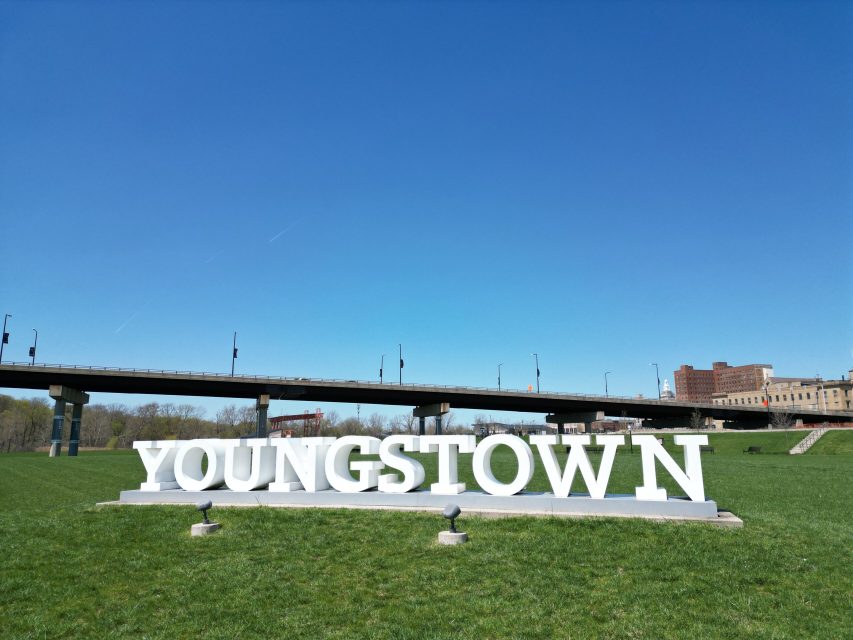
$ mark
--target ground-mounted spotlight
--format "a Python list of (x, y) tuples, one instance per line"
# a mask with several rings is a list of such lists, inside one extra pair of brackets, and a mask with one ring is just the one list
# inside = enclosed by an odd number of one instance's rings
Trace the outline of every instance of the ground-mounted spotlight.
[(212, 506), (212, 501), (208, 501), (197, 503), (196, 510), (203, 512), (203, 524), (211, 524), (207, 516), (207, 512)]
[(461, 514), (461, 510), (458, 505), (450, 504), (443, 509), (442, 516), (450, 521), (450, 525), (449, 530), (440, 532), (438, 538), (439, 544), (448, 545), (452, 545), (461, 544), (468, 541), (467, 533), (457, 531), (455, 525), (455, 519)]
[(215, 522), (210, 522), (207, 515), (207, 511), (213, 507), (212, 501), (209, 500), (204, 502), (200, 502), (196, 504), (196, 509), (202, 512), (203, 516), (203, 522), (191, 526), (191, 536), (200, 536), (209, 534), (214, 532), (220, 528), (220, 524)]

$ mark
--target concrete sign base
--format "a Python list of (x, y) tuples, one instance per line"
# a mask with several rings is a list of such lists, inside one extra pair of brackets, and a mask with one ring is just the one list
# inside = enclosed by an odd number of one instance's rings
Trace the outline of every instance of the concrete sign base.
[(208, 535), (217, 531), (220, 527), (220, 523), (198, 523), (191, 526), (191, 537), (199, 536)]
[(438, 542), (442, 545), (455, 545), (462, 544), (468, 541), (468, 536), (466, 532), (457, 532), (443, 531), (438, 534)]
[[(593, 499), (583, 494), (574, 494), (564, 498), (557, 498), (551, 493), (522, 493), (511, 496), (495, 496), (477, 491), (468, 491), (452, 496), (453, 504), (458, 504), (465, 512), (500, 515), (527, 515), (631, 517), (656, 519), (697, 520), (721, 524), (716, 503), (710, 500), (698, 502), (683, 498), (671, 497), (665, 500), (638, 500), (634, 495), (609, 495), (601, 499)], [(195, 504), (202, 500), (212, 500), (214, 506), (265, 506), (427, 510), (442, 509), (450, 497), (426, 491), (415, 491), (399, 494), (370, 491), (347, 493), (332, 490), (311, 492), (301, 491), (286, 492), (213, 490), (197, 491), (173, 490), (149, 491), (130, 490), (121, 492), (119, 504)]]

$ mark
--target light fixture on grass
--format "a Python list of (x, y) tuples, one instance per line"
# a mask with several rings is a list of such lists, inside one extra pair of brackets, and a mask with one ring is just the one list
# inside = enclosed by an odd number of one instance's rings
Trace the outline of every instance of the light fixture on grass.
[(449, 530), (440, 532), (438, 538), (439, 544), (446, 545), (453, 545), (465, 543), (468, 539), (467, 533), (457, 531), (455, 525), (455, 519), (462, 513), (459, 505), (449, 504), (444, 509), (442, 513), (443, 517), (451, 521)]
[(203, 516), (203, 522), (191, 526), (191, 536), (200, 536), (207, 535), (214, 532), (220, 528), (220, 523), (212, 522), (208, 519), (207, 511), (213, 507), (212, 501), (209, 500), (204, 502), (200, 502), (196, 504), (196, 509), (202, 512)]

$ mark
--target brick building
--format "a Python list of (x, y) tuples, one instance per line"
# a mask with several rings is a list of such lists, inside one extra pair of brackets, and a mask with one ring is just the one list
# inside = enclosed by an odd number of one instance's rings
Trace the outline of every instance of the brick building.
[(714, 394), (727, 394), (757, 390), (761, 389), (765, 380), (773, 375), (772, 365), (766, 364), (753, 364), (732, 367), (725, 362), (713, 362), (711, 370), (698, 370), (689, 365), (682, 365), (679, 370), (674, 372), (674, 379), (676, 390), (676, 396), (678, 400), (699, 402), (711, 402)]

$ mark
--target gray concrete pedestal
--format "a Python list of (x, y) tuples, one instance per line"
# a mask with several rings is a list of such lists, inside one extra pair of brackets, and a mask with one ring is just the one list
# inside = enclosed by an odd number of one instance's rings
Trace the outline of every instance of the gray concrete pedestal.
[(200, 523), (192, 525), (191, 530), (191, 535), (195, 537), (196, 536), (201, 536), (210, 534), (216, 531), (220, 528), (220, 524), (211, 522), (206, 524), (204, 523)]
[(438, 536), (438, 543), (444, 545), (455, 545), (462, 544), (468, 541), (467, 533), (461, 532), (441, 531)]

